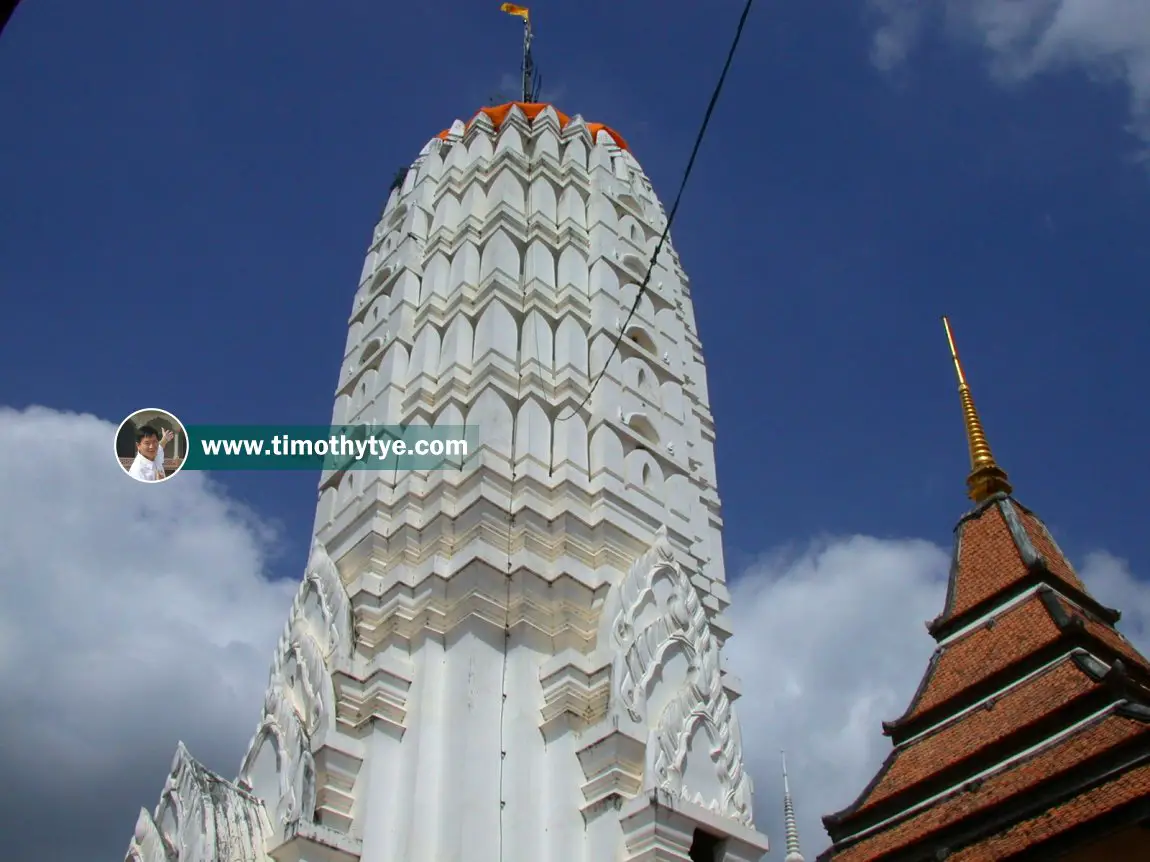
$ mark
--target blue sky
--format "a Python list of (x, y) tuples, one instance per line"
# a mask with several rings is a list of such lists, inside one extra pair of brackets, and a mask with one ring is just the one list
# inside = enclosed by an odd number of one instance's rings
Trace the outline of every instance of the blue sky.
[[(939, 314), (950, 313), (993, 444), (1023, 500), (1040, 511), (1070, 549), (1100, 546), (1141, 559), (1150, 555), (1150, 536), (1136, 515), (1150, 504), (1150, 467), (1142, 444), (1150, 413), (1138, 369), (1150, 368), (1144, 276), (1150, 257), (1150, 183), (1129, 160), (1125, 90), (1069, 73), (1006, 89), (988, 79), (977, 51), (934, 39), (907, 68), (881, 75), (869, 60), (873, 19), (853, 3), (763, 4), (754, 10), (673, 236), (691, 278), (710, 376), (729, 552), (735, 558), (818, 532), (946, 537), (963, 506), (964, 448)], [(26, 0), (2, 37), (0, 96), (6, 131), (0, 144), (0, 275), (11, 304), (0, 322), (0, 402), (89, 411), (113, 421), (154, 402), (192, 423), (327, 422), (349, 308), (367, 241), (392, 176), (435, 132), (482, 106), (517, 64), (518, 23), (485, 2), (396, 4), (288, 2), (107, 3)], [(619, 128), (669, 204), (742, 5), (724, 0), (704, 14), (691, 4), (541, 2), (536, 4), (537, 59), (560, 108)], [(310, 530), (313, 476), (222, 476), (237, 493), (290, 526), (286, 570), (295, 573)]]
[[(983, 14), (995, 0), (970, 0), (970, 21), (910, 20), (893, 0), (801, 4), (760, 1), (754, 10), (672, 234), (693, 288), (715, 418), (729, 570), (733, 576), (768, 551), (825, 535), (924, 539), (944, 545), (963, 510), (967, 461), (955, 386), (939, 315), (950, 314), (993, 448), (1023, 502), (1043, 517), (1073, 558), (1102, 549), (1141, 568), (1150, 554), (1150, 461), (1146, 456), (1150, 233), (1150, 176), (1133, 156), (1144, 143), (1129, 127), (1145, 118), (1131, 57), (1150, 57), (1150, 16), (1137, 20), (1121, 45), (1090, 32), (1052, 59), (1035, 48), (1036, 29), (1002, 48), (1002, 29)], [(114, 424), (141, 406), (170, 409), (186, 423), (327, 423), (362, 256), (394, 173), (455, 118), (468, 118), (517, 71), (520, 25), (489, 2), (386, 4), (364, 0), (199, 0), (191, 2), (24, 0), (0, 40), (0, 285), (6, 300), (0, 324), (0, 404), (91, 413)], [(743, 4), (536, 0), (536, 58), (557, 107), (620, 130), (669, 207)], [(310, 537), (317, 477), (303, 473), (220, 474), (213, 478), (282, 530), (272, 573), (297, 578)], [(902, 39), (908, 54), (876, 52), (875, 32)]]

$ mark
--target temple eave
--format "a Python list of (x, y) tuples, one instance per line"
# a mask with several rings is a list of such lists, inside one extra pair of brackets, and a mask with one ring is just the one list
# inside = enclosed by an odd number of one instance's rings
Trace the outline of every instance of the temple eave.
[(1111, 624), (1121, 619), (1118, 612), (1101, 604), (1091, 595), (1059, 549), (1039, 518), (1008, 494), (998, 493), (982, 502), (961, 519), (956, 528), (956, 541), (945, 607), (928, 625), (929, 634), (940, 641), (970, 622), (992, 611), (996, 606), (1041, 583), (1046, 583)]
[(1027, 660), (1056, 648), (1056, 644), (1066, 625), (1060, 622), (1062, 605), (1049, 591), (1041, 590), (1006, 610), (983, 626), (971, 630), (937, 651), (912, 701), (902, 716), (883, 725), (885, 732), (898, 744), (948, 712), (951, 707), (962, 703), (961, 695), (966, 691), (971, 699), (982, 693), (981, 689), (1002, 688)]
[(1114, 629), (1047, 585), (1039, 584), (1030, 596), (986, 618), (985, 623), (962, 634), (939, 649), (908, 708), (898, 719), (883, 723), (883, 731), (897, 744), (938, 723), (996, 689), (1005, 689), (1010, 683), (1074, 648), (1084, 648), (1106, 661), (1122, 660), (1134, 675), (1150, 678), (1150, 666), (1131, 644)]
[(977, 862), (989, 858), (1003, 861), (1017, 859), (1024, 854), (1035, 859), (1055, 858), (1087, 845), (1093, 845), (1113, 859), (1131, 858), (1145, 838), (1146, 823), (1150, 816), (1150, 763), (1111, 778), (1071, 800), (992, 835), (951, 857), (951, 862)]
[(1040, 816), (1045, 811), (1078, 798), (1086, 790), (1150, 760), (1150, 712), (1144, 717), (1117, 706), (1056, 740), (1001, 769), (957, 785), (943, 795), (919, 801), (918, 810), (909, 808), (870, 829), (869, 834), (856, 832), (839, 839), (828, 857), (840, 862), (867, 862), (879, 859), (889, 862), (901, 859), (924, 858), (939, 850), (955, 851), (974, 846), (1024, 820)]
[[(945, 723), (893, 751), (870, 786), (848, 812), (826, 823), (835, 837), (843, 837), (845, 823), (850, 823), (846, 830), (856, 832), (883, 821), (1020, 753), (1041, 747), (1043, 743), (1108, 706), (1124, 702), (1150, 703), (1150, 692), (1128, 676), (1122, 663), (1107, 665), (1085, 651), (1073, 651), (1043, 671), (949, 722)], [(937, 769), (938, 763), (948, 763), (944, 769)]]

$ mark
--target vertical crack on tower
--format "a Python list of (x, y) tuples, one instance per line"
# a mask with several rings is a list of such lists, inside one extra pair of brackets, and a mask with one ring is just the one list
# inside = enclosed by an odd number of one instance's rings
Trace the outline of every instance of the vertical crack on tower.
[[(555, 329), (552, 333), (550, 354), (548, 358), (550, 367), (550, 376), (549, 386), (552, 399), (554, 399), (558, 386), (558, 372), (557, 365), (559, 333), (562, 328), (563, 319), (562, 315), (557, 315)], [(558, 423), (559, 411), (549, 411), (549, 420), (551, 427), (548, 469), (548, 479), (552, 478), (554, 474), (554, 463), (556, 440), (559, 428)], [(558, 269), (556, 280), (558, 282)]]
[(508, 500), (507, 564), (505, 578), (504, 630), (501, 678), (501, 694), (499, 728), (500, 765), (499, 772), (499, 823), (498, 858), (502, 861), (504, 857), (504, 813), (506, 806), (504, 781), (506, 772), (505, 763), (507, 753), (505, 729), (507, 695), (507, 675), (511, 629), (512, 585), (513, 580), (514, 506), (517, 477), (517, 450), (520, 410), (523, 398), (523, 328), (526, 324), (527, 303), (526, 298), (526, 254), (519, 254), (519, 277), (521, 307), (516, 336), (515, 352), (517, 377), (515, 406), (512, 416), (510, 459), (510, 482)]

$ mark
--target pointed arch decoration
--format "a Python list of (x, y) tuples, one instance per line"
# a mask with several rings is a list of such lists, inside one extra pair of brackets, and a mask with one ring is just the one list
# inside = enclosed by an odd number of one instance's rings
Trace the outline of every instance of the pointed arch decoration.
[[(752, 827), (750, 778), (745, 769), (738, 723), (723, 684), (718, 644), (695, 586), (674, 556), (665, 525), (659, 529), (651, 548), (635, 562), (616, 588), (618, 607), (610, 632), (617, 655), (615, 670), (615, 694), (630, 720), (648, 726), (648, 781), (676, 797), (695, 802)], [(707, 800), (693, 794), (683, 781), (691, 740), (700, 724), (704, 724), (714, 744), (709, 754), (716, 763), (718, 782), (723, 789), (721, 798)], [(659, 715), (646, 715), (647, 688), (660, 674), (666, 657), (676, 646), (686, 655), (689, 671), (686, 680)], [(659, 602), (655, 587), (661, 579), (670, 585), (670, 597)]]

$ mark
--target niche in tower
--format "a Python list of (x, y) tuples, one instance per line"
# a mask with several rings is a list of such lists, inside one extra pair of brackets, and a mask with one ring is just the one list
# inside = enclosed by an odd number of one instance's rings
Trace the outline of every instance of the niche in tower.
[(653, 339), (643, 326), (635, 324), (630, 324), (625, 333), (626, 338), (631, 342), (647, 351), (654, 356), (659, 355)]
[(725, 855), (724, 842), (719, 838), (700, 829), (695, 829), (689, 853), (689, 859), (693, 862), (722, 862)]

